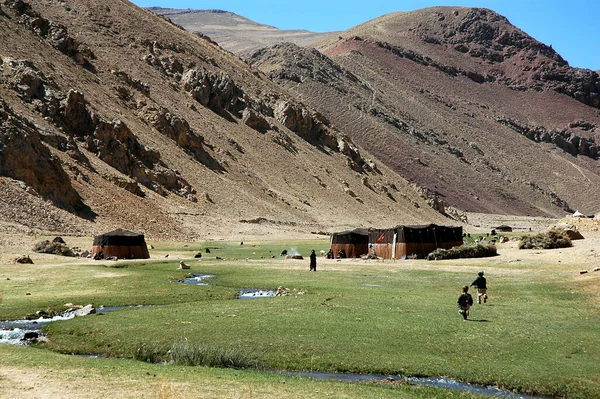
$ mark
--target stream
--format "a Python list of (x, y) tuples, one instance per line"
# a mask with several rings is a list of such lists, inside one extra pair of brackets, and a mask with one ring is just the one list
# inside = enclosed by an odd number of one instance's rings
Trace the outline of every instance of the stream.
[[(544, 399), (541, 397), (521, 395), (493, 386), (483, 386), (461, 382), (452, 378), (442, 377), (411, 377), (384, 375), (379, 375), (325, 372), (293, 371), (273, 371), (273, 373), (279, 373), (290, 376), (320, 380), (330, 380), (350, 382), (373, 381), (390, 382), (399, 381), (411, 384), (463, 391), (499, 398), (516, 399)], [(34, 320), (24, 320), (0, 321), (0, 344), (28, 345), (42, 336), (41, 329), (47, 324), (54, 321), (71, 319), (80, 314), (80, 308), (49, 318), (41, 318)], [(276, 291), (259, 289), (245, 288), (239, 290), (238, 299), (250, 299), (276, 297)], [(186, 284), (199, 285), (209, 285), (204, 280), (214, 275), (194, 274), (181, 281)], [(102, 313), (121, 309), (143, 307), (141, 304), (137, 306), (101, 307), (95, 309), (95, 313)]]
[(536, 396), (530, 396), (517, 394), (510, 391), (493, 386), (484, 386), (461, 382), (455, 379), (446, 377), (411, 377), (387, 375), (356, 374), (350, 373), (295, 371), (280, 371), (277, 373), (304, 378), (309, 378), (317, 380), (322, 380), (352, 382), (367, 382), (371, 381), (384, 382), (403, 382), (416, 385), (420, 385), (462, 391), (499, 398), (514, 399), (543, 399), (542, 397)]

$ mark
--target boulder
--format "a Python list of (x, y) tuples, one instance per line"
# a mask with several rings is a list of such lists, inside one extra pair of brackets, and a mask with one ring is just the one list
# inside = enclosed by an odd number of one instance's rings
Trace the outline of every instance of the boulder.
[(23, 255), (13, 259), (13, 262), (21, 264), (32, 264), (34, 263), (31, 258), (27, 255)]

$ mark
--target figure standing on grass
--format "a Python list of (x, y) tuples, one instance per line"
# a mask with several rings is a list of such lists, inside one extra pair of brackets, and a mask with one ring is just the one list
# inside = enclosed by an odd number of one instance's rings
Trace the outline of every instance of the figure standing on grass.
[(478, 272), (478, 274), (477, 278), (470, 284), (470, 286), (474, 286), (477, 290), (477, 299), (479, 304), (481, 304), (481, 298), (483, 297), (484, 304), (485, 303), (486, 303), (488, 298), (487, 293), (487, 285), (486, 278), (482, 276), (484, 275), (484, 271), (482, 270)]
[(317, 262), (316, 259), (317, 257), (314, 249), (313, 248), (309, 257), (310, 259), (310, 267), (309, 271), (316, 271)]
[(462, 315), (464, 320), (466, 321), (469, 314), (469, 310), (473, 303), (473, 298), (468, 292), (469, 286), (464, 285), (462, 289), (462, 292), (458, 299), (457, 304), (459, 308), (458, 312)]

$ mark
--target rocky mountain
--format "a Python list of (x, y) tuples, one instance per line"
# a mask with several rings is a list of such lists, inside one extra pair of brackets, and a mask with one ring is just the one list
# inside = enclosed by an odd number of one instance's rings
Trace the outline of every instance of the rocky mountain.
[(438, 202), (356, 144), (337, 122), (333, 123), (319, 109), (301, 101), (293, 94), (206, 37), (191, 33), (149, 11), (119, 0), (34, 1), (3, 0), (0, 6), (0, 206), (0, 232), (92, 234), (119, 227), (140, 231), (155, 239), (208, 239), (221, 236), (274, 235), (321, 232), (367, 225), (388, 226), (400, 223), (449, 223)]
[(463, 211), (540, 216), (560, 216), (575, 209), (594, 215), (600, 208), (600, 79), (595, 71), (570, 67), (566, 61), (549, 46), (537, 41), (493, 11), (479, 8), (436, 7), (410, 12), (385, 15), (318, 43), (312, 49), (287, 43), (259, 50), (247, 59), (248, 63), (327, 117), (333, 127), (348, 134), (357, 145), (372, 154), (382, 163), (425, 191)]
[(225, 49), (242, 56), (247, 55), (261, 48), (284, 42), (290, 42), (302, 46), (306, 46), (335, 33), (320, 33), (303, 30), (282, 30), (272, 26), (261, 24), (234, 13), (222, 10), (209, 10), (177, 9), (157, 7), (148, 7), (150, 11), (162, 16), (191, 32), (207, 36)]

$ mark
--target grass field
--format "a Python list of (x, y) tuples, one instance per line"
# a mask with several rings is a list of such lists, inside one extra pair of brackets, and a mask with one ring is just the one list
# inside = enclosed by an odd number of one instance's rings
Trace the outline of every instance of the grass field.
[[(581, 266), (568, 252), (554, 253), (565, 260), (548, 261), (532, 252), (514, 252), (524, 258), (514, 262), (512, 255), (491, 258), (441, 261), (410, 260), (406, 261), (318, 260), (318, 272), (308, 272), (308, 260), (286, 260), (279, 256), (282, 249), (295, 250), (307, 257), (311, 249), (328, 249), (327, 240), (292, 242), (154, 243), (153, 259), (144, 261), (104, 261), (72, 260), (61, 264), (53, 257), (39, 265), (10, 270), (11, 279), (0, 282), (2, 296), (0, 319), (20, 318), (37, 310), (61, 309), (65, 303), (104, 305), (154, 305), (51, 323), (45, 329), (50, 340), (33, 348), (0, 347), (0, 366), (27, 370), (44, 364), (66, 377), (80, 369), (87, 375), (118, 368), (121, 380), (135, 380), (147, 370), (162, 377), (150, 392), (178, 397), (183, 384), (191, 384), (189, 392), (197, 390), (191, 379), (218, 392), (236, 384), (240, 398), (244, 389), (264, 398), (279, 391), (290, 397), (476, 397), (470, 394), (395, 384), (353, 384), (305, 380), (258, 372), (262, 370), (301, 370), (453, 377), (466, 382), (495, 385), (527, 394), (557, 397), (580, 398), (600, 397), (600, 349), (597, 344), (600, 333), (600, 307), (597, 301), (597, 277), (576, 281)], [(242, 360), (256, 369), (238, 370), (151, 364), (132, 360), (142, 355), (154, 361), (171, 362), (174, 347), (192, 357), (206, 352)], [(463, 322), (455, 306), (462, 285), (469, 284), (482, 266), (488, 276), (490, 299), (489, 304), (473, 306), (469, 322)], [(235, 300), (240, 288), (276, 289), (281, 286), (288, 289), (290, 296), (249, 300)], [(196, 286), (173, 282), (189, 272), (176, 269), (180, 258), (192, 266), (190, 272), (211, 274), (210, 286)], [(97, 354), (107, 359), (90, 359), (60, 354)], [(192, 257), (198, 250), (204, 254), (200, 261)], [(217, 394), (198, 397), (228, 397)], [(10, 272), (3, 265), (2, 276)]]

